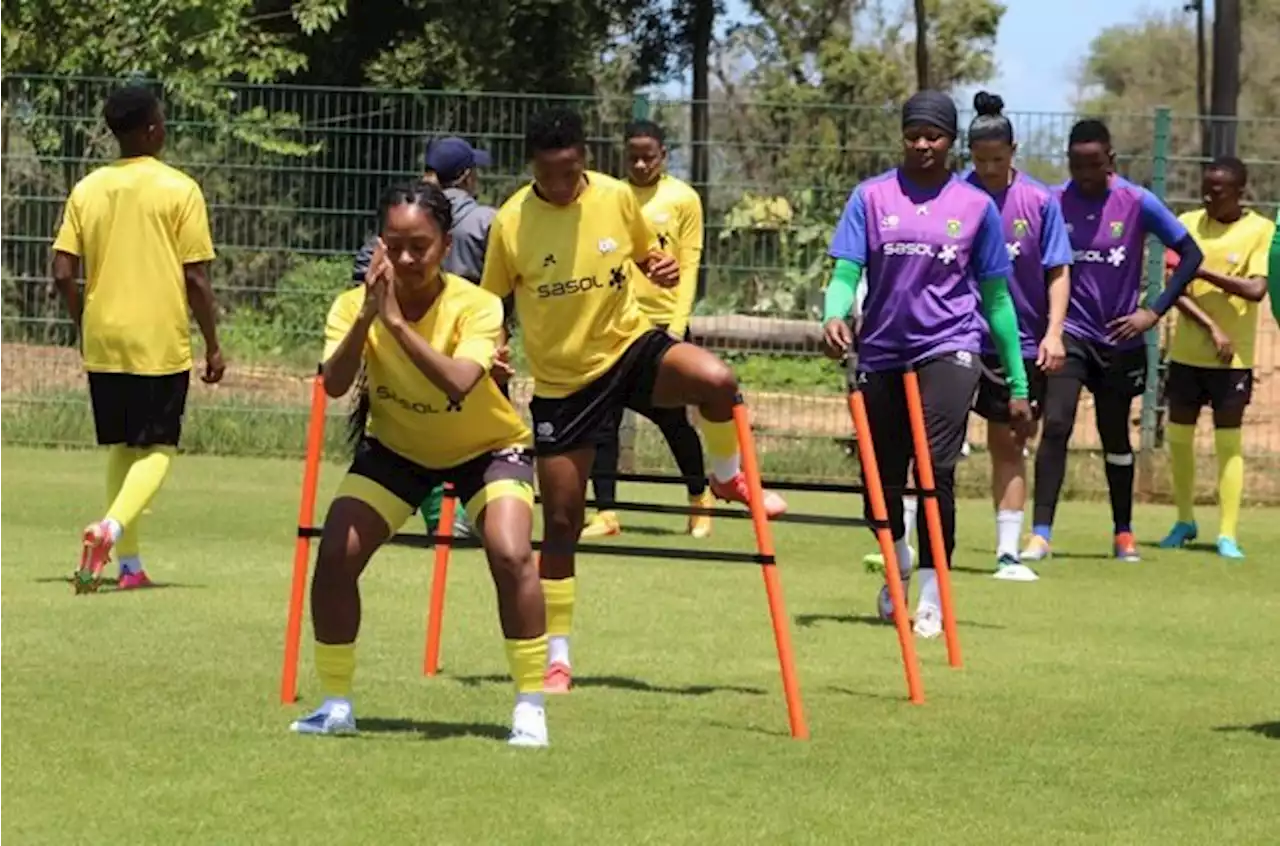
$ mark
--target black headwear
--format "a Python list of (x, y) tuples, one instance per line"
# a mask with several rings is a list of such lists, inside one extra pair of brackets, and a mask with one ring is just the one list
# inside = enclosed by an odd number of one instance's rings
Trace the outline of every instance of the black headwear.
[(958, 136), (958, 116), (956, 106), (949, 96), (941, 92), (933, 90), (924, 90), (915, 94), (907, 100), (902, 109), (902, 123), (903, 129), (912, 124), (927, 124), (941, 129), (954, 139)]

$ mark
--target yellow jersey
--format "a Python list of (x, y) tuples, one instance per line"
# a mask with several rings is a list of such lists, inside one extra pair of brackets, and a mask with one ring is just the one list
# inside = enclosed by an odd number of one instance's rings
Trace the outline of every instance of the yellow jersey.
[(660, 250), (676, 257), (679, 263), (680, 281), (677, 287), (668, 289), (655, 285), (641, 274), (637, 280), (637, 298), (641, 308), (654, 324), (666, 324), (673, 335), (681, 337), (687, 328), (695, 297), (704, 236), (703, 211), (700, 197), (692, 187), (678, 178), (663, 174), (654, 184), (647, 186), (630, 185), (647, 220), (657, 234)]
[(117, 160), (88, 174), (75, 185), (67, 202), (53, 249), (82, 258), (85, 283), (82, 328), (84, 367), (89, 371), (165, 376), (192, 368), (188, 306), (183, 266), (210, 261), (215, 258), (205, 201), (198, 183), (182, 172), (148, 156)]
[[(1229, 364), (1219, 360), (1209, 333), (1183, 315), (1179, 315), (1169, 352), (1169, 360), (1192, 366), (1211, 368), (1247, 369), (1253, 367), (1259, 304), (1225, 292), (1208, 282), (1197, 278), (1186, 288), (1186, 293), (1232, 341), (1235, 355)], [(1220, 274), (1241, 278), (1266, 277), (1268, 272), (1268, 253), (1276, 225), (1252, 210), (1246, 210), (1241, 218), (1229, 225), (1212, 220), (1202, 208), (1179, 216), (1205, 255), (1202, 267)]]
[[(487, 452), (532, 444), (530, 431), (488, 374), (500, 338), (503, 316), (502, 301), (460, 277), (445, 273), (443, 291), (425, 315), (411, 327), (436, 351), (454, 358), (475, 361), (486, 372), (471, 392), (456, 404), (419, 369), (393, 335), (376, 318), (370, 329), (363, 353), (371, 410), (366, 431), (389, 449), (423, 467), (435, 470), (451, 468)], [(366, 288), (362, 285), (338, 295), (326, 319), (324, 360), (328, 359), (355, 324), (364, 302)]]
[(636, 299), (635, 280), (642, 275), (635, 263), (658, 246), (657, 235), (646, 221), (634, 194), (625, 183), (600, 173), (587, 171), (587, 186), (572, 204), (561, 207), (546, 202), (528, 185), (517, 191), (499, 210), (492, 224), (481, 286), (502, 299), (513, 294), (526, 352), (538, 397), (559, 398), (571, 395), (603, 375), (650, 325)]

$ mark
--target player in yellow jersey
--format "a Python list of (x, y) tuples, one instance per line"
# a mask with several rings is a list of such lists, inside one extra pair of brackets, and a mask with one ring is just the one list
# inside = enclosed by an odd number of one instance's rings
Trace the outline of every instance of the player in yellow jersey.
[(1243, 559), (1236, 535), (1244, 478), (1241, 430), (1245, 410), (1251, 399), (1258, 305), (1267, 294), (1268, 252), (1275, 228), (1271, 221), (1240, 204), (1247, 184), (1247, 167), (1237, 158), (1221, 157), (1207, 167), (1202, 177), (1203, 208), (1180, 216), (1205, 256), (1198, 276), (1177, 303), (1180, 313), (1170, 348), (1166, 396), (1170, 412), (1165, 434), (1170, 446), (1178, 520), (1160, 546), (1176, 549), (1195, 539), (1199, 532), (1194, 516), (1195, 461), (1194, 430), (1202, 406), (1209, 405), (1213, 411), (1221, 519), (1216, 546), (1221, 557)]
[[(549, 640), (546, 692), (566, 692), (570, 685), (569, 639), (574, 601), (574, 554), (584, 518), (585, 489), (596, 448), (616, 431), (623, 409), (699, 407), (712, 466), (711, 489), (720, 498), (746, 504), (750, 496), (740, 466), (733, 410), (738, 400), (738, 384), (729, 368), (710, 353), (653, 328), (637, 304), (635, 289), (639, 272), (660, 285), (673, 288), (679, 281), (677, 262), (660, 251), (657, 236), (644, 217), (633, 191), (622, 182), (585, 168), (586, 144), (581, 117), (569, 110), (549, 109), (531, 118), (525, 144), (533, 168), (534, 182), (516, 192), (500, 209), (492, 225), (481, 287), (505, 298), (512, 295), (535, 385), (531, 404), (545, 532), (541, 561)], [(783, 513), (786, 504), (775, 494), (766, 494), (764, 506), (771, 515)]]
[(293, 723), (293, 731), (306, 734), (348, 734), (357, 731), (351, 692), (361, 608), (358, 579), (374, 552), (391, 537), (440, 481), (452, 483), (483, 543), (497, 593), (499, 615), (517, 695), (509, 743), (519, 746), (548, 745), (542, 687), (547, 648), (545, 608), (531, 545), (533, 460), (529, 430), (488, 374), (502, 333), (503, 308), (499, 299), (462, 278), (440, 270), (450, 244), (451, 200), (435, 185), (420, 183), (391, 189), (381, 204), (381, 240), (370, 263), (365, 286), (342, 293), (331, 308), (326, 327), (323, 373), (326, 392), (336, 399), (358, 383), (359, 400), (351, 422), (356, 456), (326, 515), (311, 591), (316, 666), (325, 700), (315, 712)]
[[(657, 234), (660, 250), (677, 256), (680, 282), (674, 287), (657, 286), (642, 275), (635, 278), (638, 305), (653, 324), (676, 338), (690, 342), (689, 322), (695, 296), (703, 241), (703, 216), (701, 200), (696, 191), (686, 183), (666, 173), (667, 152), (662, 129), (650, 120), (629, 123), (624, 134), (629, 183), (646, 219)], [(701, 443), (685, 408), (650, 408), (640, 411), (662, 432), (686, 484), (691, 507), (709, 509), (715, 502), (707, 490), (706, 472)], [(609, 439), (598, 446), (591, 476), (599, 513), (583, 528), (583, 538), (620, 534), (620, 520), (610, 506), (616, 499), (620, 446), (616, 430)], [(688, 533), (699, 539), (711, 535), (711, 515), (694, 513), (689, 516)]]
[[(204, 197), (195, 180), (156, 159), (165, 142), (165, 116), (157, 96), (144, 86), (116, 89), (105, 102), (104, 117), (119, 146), (119, 158), (82, 178), (71, 191), (53, 248), (53, 278), (78, 330), (99, 446), (108, 446), (106, 515), (83, 531), (79, 566), (74, 580), (77, 593), (96, 591), (113, 551), (120, 559), (119, 589), (132, 589), (151, 585), (140, 558), (138, 521), (163, 483), (179, 442), (192, 365), (188, 306), (195, 317), (204, 339), (206, 367), (202, 380), (213, 384), (222, 378), (225, 367), (218, 340), (214, 297), (206, 269), (215, 256)], [(83, 301), (76, 282), (83, 270), (85, 281)]]

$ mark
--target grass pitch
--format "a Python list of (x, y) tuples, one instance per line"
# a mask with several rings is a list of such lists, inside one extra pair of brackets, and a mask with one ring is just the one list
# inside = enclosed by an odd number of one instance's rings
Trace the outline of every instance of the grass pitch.
[[(282, 708), (277, 697), (300, 462), (182, 457), (144, 526), (144, 560), (159, 590), (74, 597), (66, 579), (76, 556), (77, 531), (101, 509), (102, 457), (99, 453), (3, 450), (3, 832), (14, 844), (359, 843), (503, 844), (854, 843), (1274, 843), (1280, 804), (1280, 511), (1247, 509), (1240, 530), (1249, 561), (1230, 566), (1206, 551), (1163, 552), (1146, 547), (1141, 566), (1111, 562), (1106, 505), (1064, 505), (1055, 544), (1060, 554), (1031, 586), (990, 580), (992, 529), (989, 504), (962, 503), (955, 587), (966, 667), (950, 670), (940, 641), (920, 644), (927, 704), (908, 705), (894, 632), (873, 619), (877, 582), (858, 563), (873, 544), (867, 531), (778, 525), (776, 539), (812, 740), (790, 741), (762, 585), (753, 566), (583, 558), (574, 653), (579, 689), (549, 703), (551, 750), (509, 750), (502, 741), (511, 700), (490, 584), (478, 552), (457, 552), (449, 586), (441, 678), (420, 676), (429, 553), (392, 548), (375, 559), (363, 582), (364, 616), (356, 681), (360, 739), (299, 738), (286, 731), (292, 715), (317, 701), (308, 645), (304, 647), (301, 704)], [(622, 543), (683, 545), (678, 517), (627, 515)], [(795, 494), (794, 513), (858, 513), (853, 499)], [(708, 546), (749, 551), (749, 522), (720, 520)], [(1153, 543), (1172, 521), (1170, 508), (1139, 507), (1137, 532)], [(680, 492), (624, 486), (623, 498), (677, 502)], [(322, 478), (322, 500), (336, 485), (341, 468), (330, 466)], [(1201, 526), (1211, 534), (1216, 515), (1205, 510)]]

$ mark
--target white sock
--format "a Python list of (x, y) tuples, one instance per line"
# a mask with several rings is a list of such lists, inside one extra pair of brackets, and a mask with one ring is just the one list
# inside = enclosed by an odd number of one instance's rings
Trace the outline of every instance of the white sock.
[(894, 545), (902, 579), (904, 582), (910, 579), (914, 563), (912, 552), (908, 539), (909, 534), (895, 541)]
[(712, 464), (712, 475), (715, 480), (721, 482), (728, 482), (735, 478), (740, 472), (740, 456), (736, 451), (733, 455), (727, 458), (713, 459)]
[(928, 605), (940, 608), (940, 600), (938, 592), (935, 569), (926, 569), (921, 572), (919, 583), (919, 594), (918, 609)]
[(918, 500), (917, 496), (904, 496), (903, 502), (904, 526), (906, 531), (905, 538), (910, 538), (917, 528)]
[(1023, 510), (998, 510), (996, 515), (997, 545), (996, 553), (997, 557), (1010, 556), (1016, 559), (1019, 557), (1019, 546), (1023, 520)]
[(142, 565), (139, 556), (134, 555), (132, 556), (122, 556), (119, 561), (120, 566), (122, 573), (129, 574), (135, 574), (142, 571)]
[(102, 520), (102, 524), (106, 527), (110, 535), (113, 544), (117, 543), (122, 535), (123, 531), (122, 525), (117, 520), (110, 518)]
[(544, 709), (545, 698), (543, 693), (538, 692), (536, 693), (518, 693), (516, 699), (516, 709), (518, 709), (523, 705), (534, 707), (538, 709)]
[(570, 665), (569, 654), (569, 640), (568, 636), (549, 636), (548, 641), (548, 663), (562, 663), (568, 666)]

